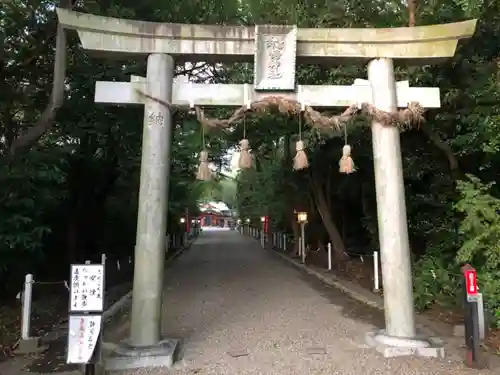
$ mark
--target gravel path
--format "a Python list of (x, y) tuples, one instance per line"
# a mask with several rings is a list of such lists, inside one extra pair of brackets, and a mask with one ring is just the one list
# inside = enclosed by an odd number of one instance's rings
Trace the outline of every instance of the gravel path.
[(463, 368), (460, 357), (452, 356), (445, 361), (410, 357), (386, 360), (364, 344), (365, 333), (383, 325), (383, 317), (379, 311), (352, 300), (338, 290), (326, 286), (286, 264), (275, 255), (260, 248), (256, 241), (233, 231), (205, 231), (188, 252), (179, 258), (166, 275), (165, 305), (163, 327), (166, 336), (184, 339), (184, 357), (170, 370), (160, 368), (123, 372), (130, 375), (155, 374), (205, 374), (230, 375), (259, 374), (267, 375), (342, 374), (403, 374), (489, 374)]

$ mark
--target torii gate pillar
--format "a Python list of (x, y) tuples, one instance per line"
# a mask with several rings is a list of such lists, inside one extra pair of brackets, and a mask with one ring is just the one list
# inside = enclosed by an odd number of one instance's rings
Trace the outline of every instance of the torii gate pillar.
[[(160, 328), (165, 252), (166, 217), (168, 198), (170, 163), (170, 153), (172, 138), (172, 118), (170, 109), (151, 99), (145, 100), (142, 148), (138, 212), (133, 289), (132, 312), (130, 331), (130, 344), (137, 347), (155, 345), (160, 342)], [(160, 98), (166, 102), (171, 102), (174, 70), (174, 61), (171, 56), (164, 54), (150, 54), (147, 60), (146, 92), (153, 97)]]
[[(374, 120), (371, 126), (375, 179), (379, 240), (381, 252), (382, 276), (383, 280), (386, 330), (381, 334), (397, 338), (405, 338), (412, 339), (416, 337), (415, 327), (411, 264), (403, 175), (403, 171), (399, 129), (394, 126), (388, 127)], [(377, 109), (389, 112), (397, 111), (397, 95), (394, 74), (393, 61), (389, 59), (374, 59), (368, 63), (368, 78), (372, 88), (373, 102)], [(415, 341), (415, 346), (430, 346), (424, 341)]]

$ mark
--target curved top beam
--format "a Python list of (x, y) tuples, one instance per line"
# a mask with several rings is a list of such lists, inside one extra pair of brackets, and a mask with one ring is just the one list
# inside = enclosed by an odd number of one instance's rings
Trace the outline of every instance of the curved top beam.
[[(85, 49), (101, 55), (112, 55), (119, 58), (154, 53), (167, 53), (184, 60), (195, 61), (201, 60), (232, 61), (252, 61), (254, 57), (255, 39), (255, 27), (238, 26), (198, 25), (148, 22), (99, 16), (57, 8), (57, 13), (60, 23), (66, 28), (76, 30)], [(458, 41), (473, 36), (477, 20), (429, 26), (394, 28), (376, 28), (352, 29), (348, 28), (326, 29), (297, 29), (297, 58), (303, 62), (344, 63), (346, 59), (366, 60), (383, 57), (397, 59), (412, 65), (435, 63), (454, 55)]]

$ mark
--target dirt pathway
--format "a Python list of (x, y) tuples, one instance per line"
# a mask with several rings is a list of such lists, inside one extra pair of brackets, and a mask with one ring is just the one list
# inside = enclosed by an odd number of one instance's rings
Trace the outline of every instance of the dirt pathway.
[(272, 374), (302, 375), (307, 374), (423, 374), (489, 374), (466, 369), (462, 366), (460, 357), (454, 354), (443, 360), (412, 358), (385, 359), (364, 344), (365, 333), (383, 325), (383, 317), (381, 312), (351, 299), (336, 289), (327, 287), (315, 279), (286, 264), (275, 255), (260, 248), (254, 240), (230, 231), (206, 231), (197, 241), (167, 272), (163, 329), (166, 336), (183, 339), (183, 357), (172, 370), (158, 368), (125, 372), (129, 374), (215, 374), (219, 375)]

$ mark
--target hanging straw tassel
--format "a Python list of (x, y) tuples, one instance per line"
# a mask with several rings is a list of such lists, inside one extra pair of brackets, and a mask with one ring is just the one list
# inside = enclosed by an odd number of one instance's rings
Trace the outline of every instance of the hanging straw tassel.
[(339, 172), (345, 174), (350, 174), (356, 171), (355, 166), (353, 160), (350, 155), (351, 153), (351, 147), (347, 144), (343, 146), (343, 153), (342, 157), (339, 162)]
[(209, 181), (211, 178), (211, 173), (208, 164), (208, 151), (204, 150), (200, 152), (199, 160), (200, 162), (198, 169), (196, 179), (197, 177), (197, 180), (205, 181)]
[(299, 170), (304, 169), (309, 167), (308, 160), (307, 156), (304, 149), (305, 149), (304, 142), (300, 140), (296, 142), (296, 154), (294, 158), (293, 169), (295, 170)]
[(240, 169), (250, 169), (252, 166), (252, 156), (250, 155), (249, 148), (249, 141), (246, 139), (242, 139), (239, 144), (241, 148), (239, 158), (239, 162), (238, 164)]

